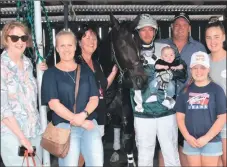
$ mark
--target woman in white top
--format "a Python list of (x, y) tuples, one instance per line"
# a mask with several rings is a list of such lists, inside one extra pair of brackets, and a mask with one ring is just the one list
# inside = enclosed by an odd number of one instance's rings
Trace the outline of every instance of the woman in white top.
[[(34, 150), (32, 146), (36, 146), (36, 153), (41, 160), (42, 152), (40, 145), (40, 141), (42, 132), (41, 128), (40, 117), (39, 113), (37, 109), (37, 84), (36, 80), (33, 75), (33, 67), (31, 61), (23, 54), (26, 48), (29, 37), (28, 28), (21, 23), (16, 21), (8, 22), (3, 28), (2, 33), (3, 44), (5, 49), (1, 55), (1, 154), (3, 162), (5, 166), (21, 166), (23, 161), (23, 156), (19, 156), (18, 153), (19, 146), (24, 146), (28, 151), (28, 153), (32, 153)], [(42, 62), (41, 70), (46, 70), (47, 68), (46, 64)], [(37, 166), (41, 166), (39, 162), (37, 158), (36, 163)]]
[[(226, 59), (227, 53), (225, 49), (224, 48), (224, 41), (226, 40), (226, 36), (225, 29), (223, 25), (217, 18), (213, 17), (211, 17), (208, 24), (206, 27), (205, 36), (207, 46), (211, 53), (210, 52), (211, 65), (210, 72), (210, 76), (215, 83), (219, 84), (224, 90), (226, 95)], [(225, 126), (222, 131), (221, 133), (222, 141), (223, 152), (222, 159), (222, 164), (221, 161), (221, 157), (220, 160), (219, 165), (223, 164), (223, 166), (226, 166), (226, 123)]]

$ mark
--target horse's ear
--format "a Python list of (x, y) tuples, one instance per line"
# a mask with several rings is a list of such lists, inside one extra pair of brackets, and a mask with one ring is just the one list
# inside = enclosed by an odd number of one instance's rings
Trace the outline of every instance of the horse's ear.
[(119, 22), (114, 16), (112, 12), (110, 15), (110, 17), (111, 27), (114, 28), (114, 27), (118, 29), (119, 27)]
[(131, 31), (135, 30), (135, 29), (139, 22), (140, 18), (141, 15), (139, 15), (141, 14), (137, 15), (135, 19), (131, 22), (130, 26), (130, 30), (133, 30)]

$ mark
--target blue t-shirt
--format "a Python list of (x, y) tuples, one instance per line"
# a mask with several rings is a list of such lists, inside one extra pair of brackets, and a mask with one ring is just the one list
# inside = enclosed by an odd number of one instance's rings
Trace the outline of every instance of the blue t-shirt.
[[(225, 114), (226, 112), (226, 98), (223, 90), (220, 86), (213, 82), (211, 82), (206, 86), (202, 87), (198, 87), (193, 83), (190, 85), (186, 93), (181, 93), (177, 98), (176, 104), (174, 108), (178, 112), (184, 113), (185, 115), (185, 124), (188, 131), (190, 135), (191, 135), (197, 139), (206, 134), (210, 129), (213, 125), (217, 119), (217, 116), (221, 114)], [(221, 141), (220, 135), (215, 136), (210, 142), (214, 142)]]
[[(75, 101), (75, 86), (76, 76), (75, 71), (66, 72), (59, 69), (55, 67), (52, 67), (45, 71), (43, 77), (42, 81), (41, 94), (42, 105), (48, 105), (48, 102), (52, 99), (59, 99), (60, 102), (67, 108), (72, 112), (74, 113), (73, 108)], [(87, 66), (83, 65), (81, 65), (80, 81), (79, 86), (76, 105), (76, 113), (78, 113), (84, 110), (91, 96), (99, 96), (98, 91), (94, 77), (93, 73), (91, 71)], [(59, 116), (53, 111), (52, 114), (52, 121), (55, 126), (59, 123), (64, 122), (68, 123), (70, 121), (68, 121), (64, 119)], [(96, 118), (96, 114), (94, 111), (87, 119), (91, 120)]]

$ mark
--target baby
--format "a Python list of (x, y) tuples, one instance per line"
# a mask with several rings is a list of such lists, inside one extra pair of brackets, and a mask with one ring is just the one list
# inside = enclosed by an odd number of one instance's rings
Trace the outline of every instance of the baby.
[(182, 63), (186, 64), (180, 58), (176, 58), (174, 49), (169, 46), (167, 46), (162, 48), (161, 53), (161, 58), (156, 61), (155, 66), (154, 64), (156, 75), (155, 73), (155, 78), (150, 82), (149, 86), (151, 91), (151, 96), (152, 94), (154, 100), (152, 101), (157, 101), (157, 91), (160, 90), (164, 91), (165, 93), (164, 101), (161, 103), (168, 108), (173, 108), (175, 101), (172, 97), (176, 94), (175, 89), (175, 80), (178, 79), (186, 79), (186, 67)]

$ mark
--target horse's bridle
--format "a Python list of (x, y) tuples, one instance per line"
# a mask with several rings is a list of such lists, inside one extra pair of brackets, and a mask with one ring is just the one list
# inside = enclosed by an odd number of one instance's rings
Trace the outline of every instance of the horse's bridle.
[[(118, 83), (119, 83), (121, 84), (123, 80), (123, 77), (125, 73), (126, 72), (130, 70), (129, 68), (122, 68), (119, 63), (116, 57), (116, 54), (114, 48), (113, 42), (112, 42), (113, 40), (111, 40), (111, 49), (113, 58), (119, 70), (120, 75), (119, 75), (118, 79)], [(137, 46), (136, 48), (136, 44), (135, 42), (133, 38), (133, 40), (133, 42), (137, 51), (137, 55), (139, 59), (139, 60), (134, 63), (133, 66), (135, 66), (139, 65), (139, 64), (141, 60), (140, 59), (140, 55), (139, 57), (140, 53), (140, 52), (138, 48)], [(112, 36), (112, 31), (111, 34), (111, 38), (113, 39)], [(133, 37), (134, 39), (134, 36), (132, 33), (132, 39)]]

